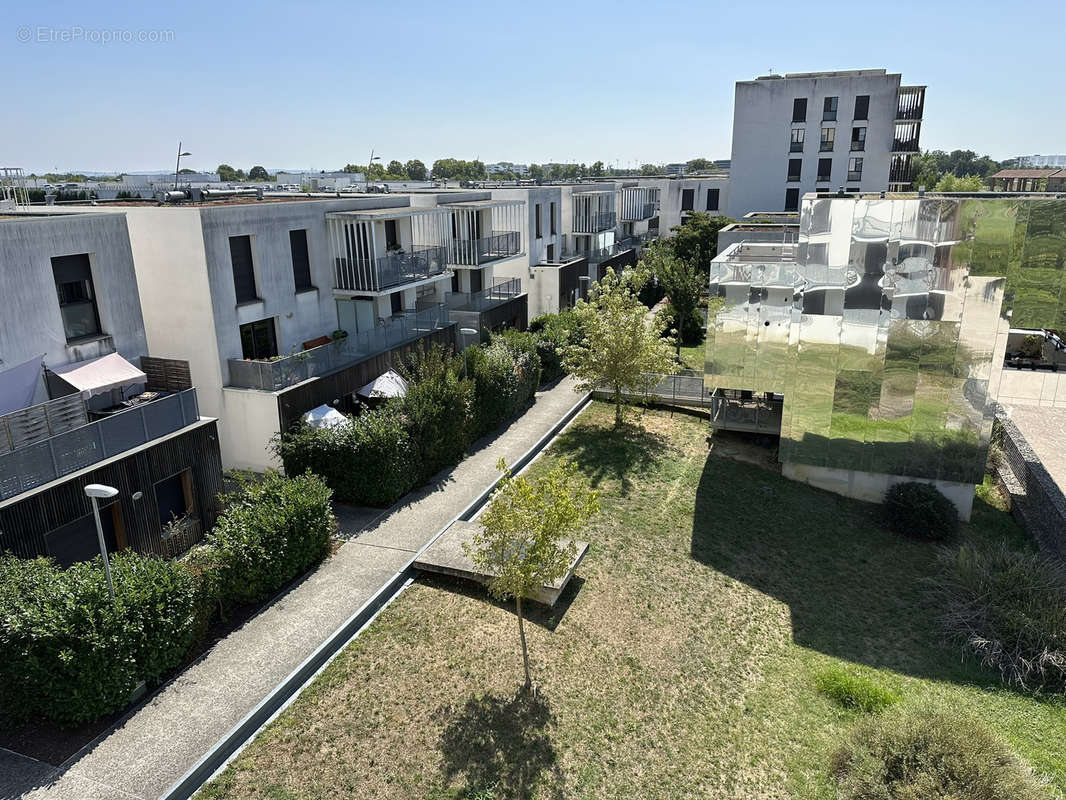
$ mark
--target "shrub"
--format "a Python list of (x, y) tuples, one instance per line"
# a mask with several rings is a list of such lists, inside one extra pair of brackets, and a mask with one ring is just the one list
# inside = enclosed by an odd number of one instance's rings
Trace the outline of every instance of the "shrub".
[(891, 529), (897, 533), (937, 541), (947, 540), (956, 533), (958, 526), (958, 514), (955, 505), (931, 484), (919, 482), (902, 482), (892, 485), (886, 494), (885, 507)]
[(878, 684), (865, 676), (856, 674), (834, 665), (821, 671), (814, 677), (817, 690), (844, 708), (866, 712), (878, 712), (898, 702), (901, 698), (897, 693)]
[(530, 323), (529, 332), (536, 336), (537, 350), (541, 365), (541, 381), (552, 382), (566, 373), (563, 364), (562, 349), (569, 344), (575, 343), (582, 337), (578, 317), (568, 310), (555, 314), (547, 314), (536, 317)]
[(15, 720), (39, 715), (63, 725), (77, 724), (124, 708), (133, 690), (142, 679), (153, 683), (179, 664), (196, 637), (196, 585), (192, 576), (176, 563), (129, 552), (114, 556), (111, 563), (116, 599), (112, 603), (100, 560), (77, 563), (65, 571), (47, 559), (0, 558), (0, 691), (5, 715)]
[(479, 437), (495, 429), (507, 420), (515, 416), (532, 402), (540, 380), (540, 363), (534, 335), (514, 331), (503, 335), (495, 336), (488, 346), (467, 349), (464, 354), (467, 372), (474, 384), (474, 398), (471, 422), (474, 437)]
[(474, 393), (472, 381), (461, 379), (462, 361), (439, 345), (432, 345), (427, 348), (421, 348), (401, 366), (400, 370), (408, 381), (408, 389), (406, 395), (389, 402), (389, 406), (401, 413), (417, 454), (417, 485), (426, 482), (440, 470), (458, 463), (464, 455), (471, 440), (470, 420)]
[(933, 713), (911, 714), (891, 713), (860, 724), (832, 758), (832, 771), (838, 783), (839, 800), (866, 800), (871, 797), (889, 800), (929, 800), (935, 798), (954, 798), (958, 800), (1033, 800), (1047, 796), (1031, 770), (983, 726), (972, 721)]
[(1005, 682), (1028, 690), (1041, 689), (1066, 693), (1066, 575), (1059, 564), (1039, 554), (1015, 552), (1000, 544), (992, 547), (976, 548), (969, 544), (954, 552), (945, 552), (941, 557), (943, 572), (933, 583), (933, 593), (942, 610), (945, 632), (984, 665), (998, 670)]
[(222, 604), (251, 603), (261, 601), (304, 572), (327, 554), (335, 523), (330, 506), (331, 491), (318, 475), (308, 473), (289, 479), (277, 473), (269, 473), (257, 482), (248, 482), (224, 498), (224, 509), (205, 541), (214, 551), (215, 563), (213, 579), (217, 581), (214, 591)]
[(317, 429), (304, 424), (275, 438), (272, 447), (284, 465), (287, 474), (298, 475), (310, 471), (322, 477), (337, 499), (347, 503), (384, 507), (391, 505), (415, 486), (418, 478), (417, 452), (403, 417), (395, 406), (387, 405), (351, 418), (349, 425)]

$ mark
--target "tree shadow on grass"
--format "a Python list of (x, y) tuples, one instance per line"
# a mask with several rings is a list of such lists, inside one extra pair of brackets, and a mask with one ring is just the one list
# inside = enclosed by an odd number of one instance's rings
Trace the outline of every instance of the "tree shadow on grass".
[(999, 677), (960, 657), (959, 651), (944, 645), (938, 622), (938, 609), (929, 598), (928, 581), (939, 573), (936, 545), (895, 535), (884, 528), (882, 508), (786, 479), (751, 464), (713, 457), (706, 461), (698, 488), (692, 526), (691, 557), (788, 605), (794, 643), (831, 656), (918, 677), (999, 688)]
[(620, 427), (606, 430), (601, 426), (587, 423), (574, 425), (553, 444), (553, 450), (559, 457), (572, 461), (589, 480), (593, 487), (599, 487), (604, 480), (617, 480), (620, 484), (620, 493), (625, 496), (633, 489), (633, 480), (653, 472), (656, 461), (668, 450), (668, 437), (648, 431), (639, 424), (624, 422)]
[(546, 698), (522, 688), (512, 697), (496, 694), (469, 697), (460, 709), (445, 707), (438, 710), (438, 714), (449, 719), (439, 739), (443, 775), (447, 785), (460, 778), (466, 782), (461, 797), (490, 797), (494, 800), (529, 800), (533, 797), (563, 798), (564, 783), (551, 733), (555, 726), (555, 717)]

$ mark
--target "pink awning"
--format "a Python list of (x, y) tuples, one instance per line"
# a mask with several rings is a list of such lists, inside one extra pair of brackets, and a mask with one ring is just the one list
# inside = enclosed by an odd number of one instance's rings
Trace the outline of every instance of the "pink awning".
[(66, 365), (49, 369), (56, 375), (86, 396), (98, 395), (113, 389), (146, 382), (147, 378), (144, 372), (127, 361), (116, 352), (95, 359)]

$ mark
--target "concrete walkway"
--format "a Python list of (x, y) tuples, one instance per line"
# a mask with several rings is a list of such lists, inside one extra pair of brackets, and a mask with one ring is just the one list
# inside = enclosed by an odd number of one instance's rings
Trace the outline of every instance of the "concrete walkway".
[(90, 800), (109, 798), (155, 799), (187, 771), (323, 641), (392, 578), (431, 537), (476, 498), (497, 477), (496, 464), (499, 458), (514, 462), (540, 439), (581, 398), (567, 377), (548, 390), (538, 393), (534, 406), (502, 432), (477, 443), (469, 457), (430, 486), (416, 492), (388, 511), (376, 516), (341, 508), (338, 515), (345, 536), (353, 537), (311, 575), (220, 642), (129, 717), (60, 766), (47, 765), (0, 749), (0, 797), (63, 798)]

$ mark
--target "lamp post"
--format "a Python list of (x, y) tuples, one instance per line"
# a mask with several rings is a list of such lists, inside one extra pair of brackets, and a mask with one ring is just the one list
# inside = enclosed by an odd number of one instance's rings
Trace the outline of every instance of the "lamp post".
[(182, 152), (182, 143), (179, 141), (175, 171), (174, 188), (176, 191), (178, 187), (178, 177), (180, 165), (180, 158), (187, 156), (191, 156), (191, 152)]
[(366, 189), (369, 190), (370, 176), (370, 172), (372, 165), (375, 160), (381, 160), (381, 156), (375, 156), (375, 151), (372, 149), (370, 158), (368, 162), (365, 178)]
[[(462, 327), (464, 328), (459, 328), (458, 333), (464, 337), (464, 343), (465, 341), (465, 337), (470, 336), (479, 336), (479, 331), (468, 327)], [(464, 351), (463, 360), (464, 364), (463, 367), (463, 379), (467, 379), (467, 360)], [(466, 346), (462, 346), (462, 350), (465, 351)]]
[(100, 517), (98, 501), (102, 499), (113, 498), (119, 493), (115, 487), (99, 484), (91, 484), (84, 487), (84, 492), (91, 500), (98, 537), (99, 546), (103, 562), (110, 597), (113, 602), (115, 597), (109, 564), (109, 560)]

